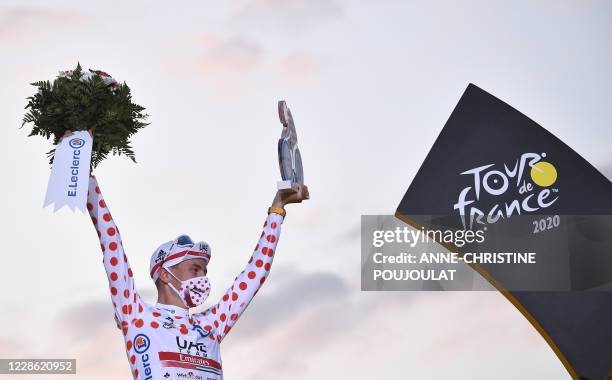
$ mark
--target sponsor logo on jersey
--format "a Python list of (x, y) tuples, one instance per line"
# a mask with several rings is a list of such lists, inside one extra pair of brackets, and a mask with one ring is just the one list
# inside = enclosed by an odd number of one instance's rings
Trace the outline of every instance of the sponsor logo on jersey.
[(184, 339), (182, 339), (178, 336), (176, 336), (176, 341), (177, 347), (180, 353), (186, 353), (190, 355), (192, 354), (192, 350), (196, 350), (195, 351), (194, 355), (206, 357), (207, 355), (205, 344), (201, 342), (194, 342)]
[(187, 370), (195, 370), (194, 374), (201, 373), (198, 371), (211, 373), (222, 377), (222, 368), (220, 363), (214, 360), (175, 352), (159, 352), (158, 354), (162, 367), (168, 367), (181, 368)]
[(204, 379), (203, 376), (196, 374), (192, 371), (190, 371), (186, 373), (182, 372), (177, 372), (176, 375), (179, 378), (183, 378), (197, 380), (202, 380)]
[(176, 328), (176, 325), (174, 323), (174, 319), (171, 317), (167, 317), (164, 319), (166, 319), (163, 323), (163, 327), (167, 329), (172, 329)]
[(134, 348), (137, 353), (141, 354), (147, 351), (150, 346), (150, 341), (147, 335), (143, 334), (139, 334), (135, 336), (133, 344)]
[(134, 337), (133, 342), (134, 349), (136, 353), (140, 354), (140, 361), (142, 364), (143, 373), (146, 374), (144, 380), (153, 380), (152, 371), (150, 365), (150, 359), (148, 354), (146, 353), (150, 346), (150, 340), (147, 335), (143, 334), (139, 334)]
[(162, 309), (167, 311), (172, 314), (175, 314), (175, 310), (166, 308), (162, 308)]
[(192, 329), (192, 330), (196, 330), (200, 335), (202, 338), (206, 338), (207, 336), (211, 334), (212, 330), (207, 331), (202, 328), (202, 327), (198, 325), (194, 325)]

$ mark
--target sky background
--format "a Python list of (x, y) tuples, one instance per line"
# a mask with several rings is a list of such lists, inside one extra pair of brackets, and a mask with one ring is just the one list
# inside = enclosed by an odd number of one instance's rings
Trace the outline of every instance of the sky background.
[(52, 143), (40, 137), (27, 138), (30, 126), (19, 129), (33, 81), (53, 79), (59, 70), (73, 69), (79, 60), (84, 68), (102, 69), (132, 87), (133, 101), (146, 107), (152, 123), (132, 138), (138, 165), (123, 157), (110, 157), (94, 171), (124, 242), (140, 294), (151, 303), (157, 300), (148, 272), (149, 258), (157, 246), (183, 232), (211, 244), (211, 302), (216, 301), (242, 269), (256, 243), (279, 179), (276, 145), (281, 129), (276, 111), (277, 100), (286, 99), (296, 121), (310, 200), (289, 206), (270, 277), (221, 347), (226, 379), (309, 379), (313, 378), (390, 379), (570, 379), (549, 346), (511, 304), (498, 292), (360, 292), (360, 225), (361, 214), (393, 214), (411, 180), (469, 82), (502, 99), (559, 137), (607, 176), (612, 177), (612, 106), (612, 1), (447, 1), (247, 0), (223, 2), (97, 1), (0, 1), (0, 124), (2, 173), (0, 230), (4, 246), (0, 268), (1, 294), (0, 357), (23, 358), (59, 357), (77, 358), (78, 379), (129, 379), (130, 375), (120, 331), (116, 328), (97, 237), (88, 215), (42, 208), (50, 169), (45, 155)]

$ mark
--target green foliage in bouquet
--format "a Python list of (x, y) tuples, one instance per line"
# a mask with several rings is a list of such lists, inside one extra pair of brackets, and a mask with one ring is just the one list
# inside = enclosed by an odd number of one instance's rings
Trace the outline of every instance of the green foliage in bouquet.
[[(91, 164), (94, 168), (111, 153), (115, 155), (124, 154), (136, 162), (135, 156), (130, 143), (130, 137), (143, 127), (150, 124), (143, 121), (150, 115), (141, 113), (145, 108), (132, 102), (130, 90), (126, 83), (120, 84), (104, 72), (91, 70), (83, 72), (79, 62), (75, 70), (62, 72), (60, 76), (55, 79), (52, 84), (48, 81), (38, 81), (30, 84), (38, 87), (38, 93), (27, 98), (29, 101), (25, 109), (31, 108), (23, 118), (22, 127), (29, 122), (34, 124), (29, 136), (39, 135), (53, 139), (53, 144), (57, 145), (67, 130), (78, 131), (91, 129), (94, 137), (93, 142)], [(55, 148), (47, 153), (51, 165), (53, 162)]]

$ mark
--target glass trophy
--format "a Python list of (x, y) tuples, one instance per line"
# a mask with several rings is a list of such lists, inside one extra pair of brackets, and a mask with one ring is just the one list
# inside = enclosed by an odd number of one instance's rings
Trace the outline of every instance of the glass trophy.
[(280, 122), (283, 126), (281, 136), (278, 142), (278, 156), (279, 164), (282, 180), (277, 182), (278, 190), (290, 192), (297, 192), (297, 186), (304, 183), (304, 177), (300, 151), (297, 144), (297, 137), (295, 125), (292, 116), (291, 112), (284, 100), (278, 101), (278, 110)]

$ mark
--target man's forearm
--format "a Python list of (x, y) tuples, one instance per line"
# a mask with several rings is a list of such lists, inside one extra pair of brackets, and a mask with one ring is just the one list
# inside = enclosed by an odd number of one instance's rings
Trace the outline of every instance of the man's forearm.
[(219, 342), (223, 339), (249, 304), (266, 279), (270, 271), (280, 235), (281, 227), (283, 220), (283, 216), (276, 213), (270, 213), (267, 217), (257, 244), (245, 268), (235, 279), (233, 284), (218, 303), (211, 308), (211, 315), (213, 318), (213, 323), (217, 329), (217, 338)]

